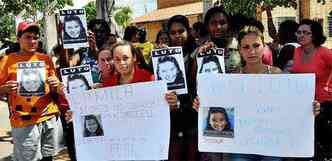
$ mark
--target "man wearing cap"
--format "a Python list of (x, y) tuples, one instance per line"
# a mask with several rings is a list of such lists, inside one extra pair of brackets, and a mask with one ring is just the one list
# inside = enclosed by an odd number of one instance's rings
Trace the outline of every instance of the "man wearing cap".
[[(59, 111), (55, 100), (58, 94), (63, 94), (59, 85), (59, 81), (55, 75), (55, 69), (51, 60), (47, 54), (36, 52), (38, 45), (39, 28), (36, 23), (24, 21), (19, 24), (17, 31), (17, 40), (20, 45), (20, 49), (19, 52), (9, 54), (3, 57), (0, 62), (0, 96), (7, 96), (10, 109), (10, 121), (12, 129), (12, 133), (14, 146), (14, 161), (52, 161), (55, 150), (55, 139), (54, 137), (56, 125), (56, 121)], [(35, 62), (43, 64), (42, 69), (45, 70), (45, 82), (43, 85), (45, 90), (43, 95), (22, 96), (18, 91), (19, 86), (18, 77), (19, 64), (31, 64)]]

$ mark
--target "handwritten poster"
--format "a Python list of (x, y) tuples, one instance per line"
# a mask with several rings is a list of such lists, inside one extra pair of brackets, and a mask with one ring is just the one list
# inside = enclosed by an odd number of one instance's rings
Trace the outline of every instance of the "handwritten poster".
[(198, 93), (201, 105), (199, 110), (199, 151), (204, 152), (220, 152), (231, 153), (256, 154), (269, 156), (292, 157), (309, 157), (313, 156), (314, 150), (314, 119), (312, 103), (314, 100), (315, 82), (315, 78), (313, 74), (296, 74), (288, 75), (284, 74), (274, 75), (257, 75), (231, 74), (229, 75), (200, 75), (198, 78)]
[(74, 116), (73, 119), (74, 123), (75, 143), (78, 161), (90, 161), (129, 160), (164, 160), (168, 158), (168, 153), (170, 134), (170, 127), (169, 108), (164, 96), (166, 92), (166, 84), (159, 81), (154, 82), (140, 83), (135, 84), (104, 88), (76, 93), (68, 95), (71, 108), (73, 109)]
[(157, 49), (153, 50), (152, 53), (152, 61), (153, 65), (154, 73), (156, 77), (156, 80), (162, 80), (166, 82), (167, 83), (167, 87), (169, 91), (176, 91), (177, 94), (186, 94), (187, 92), (187, 87), (185, 70), (183, 54), (182, 47), (168, 47), (170, 48)]

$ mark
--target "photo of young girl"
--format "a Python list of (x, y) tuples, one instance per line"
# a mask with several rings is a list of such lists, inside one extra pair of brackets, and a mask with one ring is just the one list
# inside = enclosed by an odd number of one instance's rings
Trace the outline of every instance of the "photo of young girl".
[(82, 120), (84, 120), (84, 129), (83, 136), (86, 137), (101, 136), (105, 135), (104, 134), (100, 118), (100, 115), (87, 115), (82, 117)]
[(203, 136), (218, 137), (234, 138), (234, 125), (231, 124), (234, 123), (234, 117), (229, 117), (229, 115), (235, 116), (234, 115), (234, 109), (232, 108), (226, 110), (225, 108), (221, 107), (210, 107), (208, 111), (208, 115), (206, 121), (206, 125)]
[(224, 73), (224, 71), (222, 69), (217, 56), (213, 55), (211, 55), (203, 57), (199, 72), (200, 73)]
[(82, 74), (72, 74), (74, 75), (70, 75), (68, 76), (67, 85), (67, 89), (68, 93), (76, 93), (92, 89), (86, 77)]
[(88, 47), (87, 25), (86, 15), (84, 9), (73, 9), (71, 10), (61, 10), (60, 13), (61, 26), (63, 42), (63, 45), (65, 49), (77, 48), (84, 47)]
[(83, 24), (80, 18), (81, 17), (79, 17), (75, 15), (66, 15), (64, 18), (64, 41), (72, 39), (73, 40), (77, 40), (74, 42), (81, 41), (86, 41), (87, 37), (86, 29), (85, 29)]
[(171, 56), (165, 56), (163, 57), (159, 57), (158, 61), (157, 70), (157, 80), (164, 80), (167, 84), (169, 90), (171, 90), (183, 88), (185, 87), (185, 83), (183, 73), (180, 68), (179, 64), (175, 57)]
[(163, 80), (166, 84), (167, 82), (167, 87), (168, 91), (174, 91), (178, 94), (185, 94), (189, 91), (187, 89), (186, 74), (184, 62), (183, 52), (182, 47), (170, 47), (166, 48), (156, 49), (152, 51), (152, 61), (153, 69), (156, 80)]

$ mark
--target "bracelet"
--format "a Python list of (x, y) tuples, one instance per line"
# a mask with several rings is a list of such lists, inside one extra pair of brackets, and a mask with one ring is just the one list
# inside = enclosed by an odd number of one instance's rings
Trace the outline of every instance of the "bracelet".
[(175, 108), (180, 109), (180, 102), (181, 101), (177, 100), (177, 107)]

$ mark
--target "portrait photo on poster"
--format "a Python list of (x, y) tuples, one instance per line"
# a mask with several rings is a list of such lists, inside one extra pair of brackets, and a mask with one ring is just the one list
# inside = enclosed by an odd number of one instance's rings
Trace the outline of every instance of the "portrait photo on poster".
[(203, 125), (204, 127), (203, 136), (214, 137), (233, 138), (234, 138), (234, 108), (214, 107), (209, 107), (207, 113), (204, 114), (205, 117)]
[(16, 65), (18, 66), (17, 72), (18, 90), (18, 94), (21, 96), (41, 96), (45, 94), (45, 84), (46, 78), (45, 63), (41, 61), (38, 61), (34, 62), (20, 62)]
[(68, 94), (77, 93), (88, 90), (92, 89), (93, 82), (92, 78), (91, 69), (89, 65), (84, 65), (80, 66), (67, 68), (64, 68), (60, 70), (62, 80), (66, 90), (67, 95)]
[(220, 48), (212, 48), (214, 49), (209, 49), (208, 51), (200, 53), (197, 56), (198, 74), (201, 74), (206, 73), (204, 74), (211, 73), (221, 73), (219, 74), (225, 73), (224, 53), (224, 49)]
[(83, 137), (93, 137), (104, 136), (104, 132), (102, 123), (101, 116), (100, 114), (88, 114), (90, 115), (85, 115), (81, 116), (81, 119), (83, 127)]
[(154, 71), (154, 73), (156, 76), (156, 80), (162, 80), (166, 82), (167, 83), (167, 87), (169, 91), (175, 91), (179, 94), (183, 94), (187, 93), (186, 77), (183, 57), (182, 48), (164, 48), (166, 49), (162, 49), (154, 50), (152, 53), (152, 59)]
[(71, 10), (61, 10), (60, 13), (60, 18), (62, 26), (62, 36), (63, 40), (64, 48), (72, 48), (87, 47), (88, 42), (87, 37), (87, 22), (86, 18), (85, 11), (84, 9), (75, 9)]

